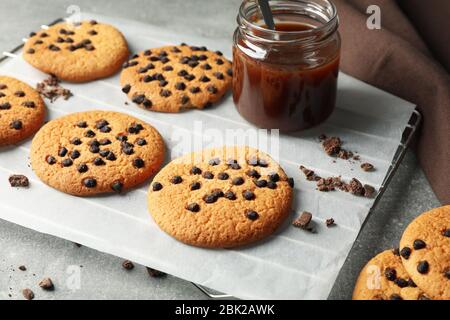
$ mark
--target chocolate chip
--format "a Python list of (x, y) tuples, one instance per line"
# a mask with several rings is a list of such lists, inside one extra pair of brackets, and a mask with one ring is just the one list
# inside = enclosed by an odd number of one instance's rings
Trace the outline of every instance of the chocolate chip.
[(396, 280), (397, 278), (397, 273), (395, 269), (391, 268), (386, 268), (384, 274), (387, 280), (392, 281)]
[(174, 47), (170, 50), (174, 53), (180, 53), (181, 51), (179, 48), (175, 47)]
[(38, 285), (44, 290), (49, 291), (55, 290), (54, 289), (54, 285), (51, 279), (49, 278), (45, 278), (41, 280)]
[(99, 23), (95, 20), (91, 20), (89, 23), (92, 25), (96, 25)]
[(237, 186), (242, 185), (246, 182), (245, 181), (242, 177), (237, 177), (232, 180), (232, 184)]
[(411, 249), (408, 247), (403, 247), (405, 248), (401, 249), (400, 254), (404, 259), (408, 260), (411, 254)]
[(223, 56), (223, 53), (220, 51), (216, 51), (215, 53), (220, 56)]
[(93, 30), (89, 30), (91, 31), (88, 31), (88, 34), (93, 36), (98, 34), (97, 31)]
[(27, 288), (22, 290), (22, 294), (26, 300), (33, 300), (35, 296), (32, 290)]
[(11, 175), (9, 178), (9, 182), (11, 187), (28, 187), (29, 185), (29, 181), (27, 177), (23, 175)]
[(192, 203), (190, 204), (185, 208), (188, 210), (195, 213), (200, 211), (200, 206), (196, 203)]
[(74, 43), (74, 40), (71, 38), (69, 37), (65, 39), (65, 42), (68, 43)]
[(175, 176), (171, 178), (170, 182), (173, 184), (179, 184), (183, 182), (183, 180), (181, 176)]
[(36, 36), (36, 33), (35, 32), (31, 32), (29, 35), (30, 38)]
[(213, 68), (207, 63), (204, 64), (200, 67), (205, 70), (210, 70)]
[(275, 182), (271, 181), (270, 180), (267, 184), (267, 187), (270, 189), (275, 189), (277, 188), (277, 184)]
[(267, 187), (267, 181), (265, 180), (257, 180), (254, 182), (257, 187), (259, 188), (263, 188)]
[(95, 188), (97, 186), (97, 182), (96, 179), (92, 178), (85, 178), (83, 181), (84, 186), (88, 188)]
[(180, 59), (180, 63), (183, 64), (187, 64), (191, 61), (190, 58), (185, 56), (186, 57), (183, 57)]
[(253, 169), (249, 170), (246, 173), (246, 175), (253, 178), (258, 179), (261, 177), (258, 171)]
[(27, 108), (35, 108), (36, 105), (35, 104), (33, 101), (26, 101), (22, 103), (22, 107), (23, 106)]
[(59, 149), (58, 154), (60, 157), (64, 157), (66, 156), (68, 152), (67, 148), (63, 147)]
[(6, 110), (11, 109), (11, 104), (7, 102), (6, 102), (2, 104), (0, 104), (0, 110)]
[(107, 139), (108, 138), (104, 138), (100, 140), (99, 143), (99, 144), (103, 146), (108, 145), (110, 145), (112, 143), (111, 140)]
[(146, 84), (147, 83), (154, 81), (155, 79), (154, 77), (150, 75), (146, 75), (147, 76), (144, 76), (143, 80)]
[(164, 66), (163, 69), (163, 71), (170, 72), (168, 71), (173, 71), (174, 70), (172, 66)]
[(293, 188), (294, 188), (295, 184), (295, 182), (293, 178), (288, 178), (288, 180), (287, 180), (290, 187)]
[(189, 74), (185, 76), (184, 79), (188, 81), (193, 81), (195, 78), (195, 76), (191, 74)]
[(424, 274), (428, 273), (429, 269), (429, 263), (426, 261), (420, 261), (417, 266), (417, 270), (420, 274)]
[(247, 190), (243, 192), (243, 195), (244, 199), (248, 200), (251, 201), (249, 200), (253, 200), (255, 199), (255, 195), (252, 191), (248, 190)]
[(219, 72), (215, 72), (214, 75), (218, 80), (224, 80), (224, 78), (225, 78), (223, 73)]
[(208, 76), (202, 75), (204, 76), (201, 76), (199, 80), (202, 82), (206, 82), (204, 83), (209, 82), (210, 82), (210, 78), (206, 77)]
[(225, 62), (221, 59), (216, 59), (215, 61), (217, 65), (223, 65), (224, 63)]
[(88, 166), (85, 164), (80, 164), (79, 166), (78, 164), (77, 171), (80, 173), (84, 173), (88, 171)]
[(72, 159), (76, 159), (80, 157), (81, 155), (79, 151), (77, 150), (73, 150), (70, 154), (70, 158)]
[(109, 122), (103, 119), (102, 119), (98, 121), (97, 121), (95, 126), (97, 129), (101, 129), (101, 128), (106, 126), (109, 125)]
[(10, 123), (10, 127), (11, 129), (20, 130), (23, 128), (23, 124), (22, 121), (18, 120), (15, 120)]
[(131, 270), (134, 269), (134, 265), (131, 261), (127, 260), (125, 260), (124, 262), (123, 260), (122, 267), (127, 270)]
[(198, 93), (202, 90), (198, 87), (192, 87), (191, 89), (190, 87), (190, 92), (194, 94)]
[(178, 90), (182, 91), (186, 89), (186, 87), (185, 83), (181, 82), (177, 82), (179, 83), (176, 83), (175, 88)]
[(51, 165), (55, 164), (57, 161), (55, 157), (49, 155), (49, 156), (46, 157), (46, 162)]
[(408, 287), (408, 281), (404, 279), (400, 278), (398, 278), (394, 280), (394, 282), (398, 287), (403, 288)]
[(51, 44), (48, 46), (48, 50), (49, 49), (52, 51), (60, 51), (60, 48), (57, 46), (53, 44)]
[(280, 179), (280, 178), (279, 174), (275, 173), (271, 174), (268, 177), (270, 181), (274, 182), (278, 182)]
[(150, 50), (145, 50), (144, 52), (144, 56), (151, 56), (152, 55), (152, 51)]
[(0, 92), (0, 98), (2, 98), (6, 96), (4, 93)]
[(162, 80), (159, 82), (159, 86), (162, 87), (164, 87), (168, 85), (168, 81), (164, 80)]
[(203, 171), (199, 168), (194, 166), (190, 171), (191, 174), (196, 175), (200, 175), (202, 172)]
[(389, 299), (392, 300), (403, 300), (403, 299), (400, 295), (396, 294), (392, 294)]
[(135, 168), (140, 169), (138, 168), (143, 168), (145, 165), (144, 161), (140, 158), (135, 158), (132, 163)]
[(29, 48), (27, 51), (28, 54), (34, 54), (35, 52), (36, 51), (32, 48)]
[(132, 102), (136, 103), (137, 104), (142, 104), (146, 98), (145, 95), (137, 95), (132, 98)]
[(115, 161), (117, 159), (114, 153), (113, 152), (109, 152), (109, 153), (106, 157), (107, 160), (110, 161)]
[(183, 105), (187, 104), (190, 100), (191, 99), (187, 96), (183, 96), (181, 100), (182, 105)]
[(218, 179), (221, 180), (227, 180), (229, 179), (229, 175), (227, 173), (223, 172), (222, 172), (218, 174)]
[(138, 69), (137, 72), (140, 73), (145, 73), (149, 70), (145, 67), (142, 67)]
[(450, 268), (448, 268), (448, 269), (444, 271), (444, 276), (448, 279), (450, 280)]
[(56, 41), (58, 42), (56, 43), (64, 43), (65, 41), (62, 37), (58, 37)]
[(44, 32), (40, 34), (41, 39), (42, 38), (45, 38), (49, 36), (46, 32)]
[(165, 64), (171, 61), (170, 60), (170, 59), (166, 57), (163, 57), (159, 60), (164, 64)]
[(203, 178), (210, 180), (214, 178), (214, 174), (211, 172), (207, 171), (203, 174)]
[(100, 151), (100, 149), (98, 145), (96, 144), (91, 144), (89, 150), (90, 152), (96, 154), (94, 153), (99, 153)]
[(91, 130), (87, 130), (85, 134), (85, 137), (94, 137), (96, 135), (95, 132), (94, 132)]
[(87, 126), (88, 126), (86, 121), (80, 121), (77, 123), (77, 127), (82, 128), (87, 128)]
[(230, 191), (227, 191), (224, 196), (226, 199), (231, 200), (236, 200), (237, 198), (234, 192)]
[(160, 96), (165, 97), (170, 97), (172, 94), (170, 90), (166, 90), (164, 89), (160, 91)]
[(219, 199), (213, 195), (208, 195), (206, 196), (202, 199), (206, 202), (204, 203), (210, 204), (214, 203)]
[(111, 132), (112, 128), (111, 130), (111, 127), (107, 126), (103, 126), (105, 127), (100, 128), (100, 132), (104, 133), (108, 133)]
[(147, 145), (147, 141), (146, 140), (142, 138), (138, 138), (136, 141), (136, 144), (140, 146), (144, 146)]
[(189, 73), (185, 70), (180, 70), (177, 74), (178, 76), (183, 77), (187, 76)]
[(7, 85), (3, 84), (0, 84), (0, 90), (2, 90), (7, 89)]
[(41, 40), (36, 40), (34, 43), (34, 45), (38, 45), (43, 44), (43, 41)]
[(210, 85), (208, 86), (207, 87), (207, 91), (213, 94), (217, 94), (218, 92), (217, 86), (216, 88), (214, 85)]
[(99, 153), (101, 157), (107, 157), (111, 152), (112, 151), (106, 150), (101, 150)]
[(192, 191), (199, 190), (201, 187), (201, 183), (199, 182), (193, 182), (190, 186), (190, 190)]
[(259, 214), (257, 212), (249, 210), (249, 211), (246, 212), (246, 216), (249, 220), (254, 221), (258, 219), (259, 218)]
[(127, 61), (129, 62), (125, 62), (123, 66), (123, 68), (127, 68), (137, 66), (139, 63), (136, 61)]
[(131, 85), (128, 84), (126, 85), (122, 88), (122, 92), (123, 92), (127, 94), (129, 93), (131, 89)]
[(236, 160), (232, 160), (230, 161), (229, 159), (228, 163), (227, 163), (230, 168), (234, 170), (238, 170), (242, 168), (241, 167)]
[(117, 137), (116, 135), (116, 140), (123, 142), (126, 142), (128, 139), (129, 138), (125, 135), (118, 135)]
[(420, 250), (426, 248), (426, 243), (422, 240), (418, 239), (416, 240), (415, 240), (413, 244), (413, 248), (416, 250)]
[(121, 193), (123, 189), (123, 183), (121, 181), (117, 180), (115, 181), (111, 184), (111, 188), (113, 191), (117, 193)]
[(193, 68), (197, 67), (199, 64), (199, 62), (198, 61), (194, 61), (192, 60), (188, 62), (188, 65)]
[(443, 232), (443, 236), (445, 237), (449, 237), (450, 239), (450, 228), (448, 229)]
[(65, 167), (69, 167), (73, 165), (73, 163), (72, 159), (71, 159), (67, 158), (69, 159), (64, 159), (62, 162), (62, 166)]
[(407, 284), (408, 282), (408, 287), (416, 288), (417, 286), (412, 279), (408, 279)]

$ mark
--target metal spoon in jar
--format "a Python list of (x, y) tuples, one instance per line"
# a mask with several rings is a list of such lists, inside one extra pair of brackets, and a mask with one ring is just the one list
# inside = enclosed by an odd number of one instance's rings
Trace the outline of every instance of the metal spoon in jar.
[(264, 20), (267, 27), (272, 30), (275, 30), (275, 25), (273, 15), (270, 7), (269, 0), (257, 0), (258, 5), (262, 14)]

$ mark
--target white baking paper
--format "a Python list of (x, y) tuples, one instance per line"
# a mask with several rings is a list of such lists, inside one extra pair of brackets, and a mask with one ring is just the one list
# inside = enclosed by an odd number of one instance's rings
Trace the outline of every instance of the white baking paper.
[[(339, 87), (338, 108), (329, 120), (320, 127), (296, 134), (280, 136), (280, 160), (288, 175), (295, 178), (295, 210), (282, 228), (267, 240), (251, 246), (230, 250), (209, 250), (190, 247), (176, 241), (161, 231), (147, 212), (146, 193), (149, 183), (122, 196), (115, 195), (89, 198), (77, 198), (54, 190), (41, 183), (29, 166), (29, 153), (30, 141), (0, 150), (0, 218), (32, 229), (76, 242), (95, 249), (149, 266), (187, 280), (245, 299), (326, 299), (374, 201), (340, 192), (321, 193), (316, 191), (314, 183), (307, 182), (297, 167), (301, 164), (313, 169), (321, 176), (341, 176), (345, 179), (357, 178), (378, 188), (385, 177), (413, 109), (413, 105), (341, 73)], [(148, 112), (131, 104), (125, 105), (127, 99), (120, 89), (118, 75), (107, 79), (85, 84), (62, 84), (74, 93), (74, 97), (67, 101), (59, 100), (52, 104), (48, 102), (49, 120), (69, 113), (97, 109), (120, 111), (137, 117), (155, 126), (164, 137), (170, 154), (167, 160), (179, 156), (180, 145), (176, 139), (180, 132), (190, 135), (207, 135), (208, 129), (245, 129), (254, 128), (239, 116), (230, 97), (211, 109), (203, 111), (191, 111), (180, 114), (164, 114)], [(124, 33), (133, 51), (169, 44), (187, 43), (207, 46), (231, 56), (231, 40), (226, 42), (172, 33), (152, 26), (124, 20), (87, 14), (83, 17), (113, 24)], [(357, 165), (338, 159), (335, 164), (332, 158), (326, 156), (316, 139), (322, 133), (341, 137), (347, 149), (357, 151), (362, 159), (375, 165), (377, 171), (365, 174)], [(20, 56), (0, 64), (0, 74), (14, 76), (34, 86), (47, 76), (29, 66)], [(290, 222), (301, 211), (313, 212), (317, 233), (313, 234), (291, 227)], [(14, 173), (24, 174), (32, 180), (29, 190), (18, 190), (8, 186), (8, 176)], [(332, 216), (338, 225), (333, 228), (326, 228), (324, 221)]]

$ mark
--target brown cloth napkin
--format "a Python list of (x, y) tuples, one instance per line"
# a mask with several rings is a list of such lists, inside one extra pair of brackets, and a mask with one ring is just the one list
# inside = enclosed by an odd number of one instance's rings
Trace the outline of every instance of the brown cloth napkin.
[[(342, 56), (342, 70), (355, 77), (416, 104), (423, 117), (423, 122), (417, 142), (417, 153), (419, 161), (436, 195), (443, 204), (450, 204), (450, 47), (450, 0), (334, 0), (338, 8), (341, 23), (340, 30), (343, 41)], [(366, 23), (369, 16), (366, 12), (367, 7), (374, 4), (381, 8), (381, 30), (369, 30)]]

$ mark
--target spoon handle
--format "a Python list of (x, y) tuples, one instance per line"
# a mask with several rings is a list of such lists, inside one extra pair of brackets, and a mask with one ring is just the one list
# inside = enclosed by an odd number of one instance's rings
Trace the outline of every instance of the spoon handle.
[(262, 13), (265, 23), (269, 29), (274, 30), (275, 30), (275, 25), (273, 15), (270, 7), (269, 0), (257, 0), (258, 5)]

